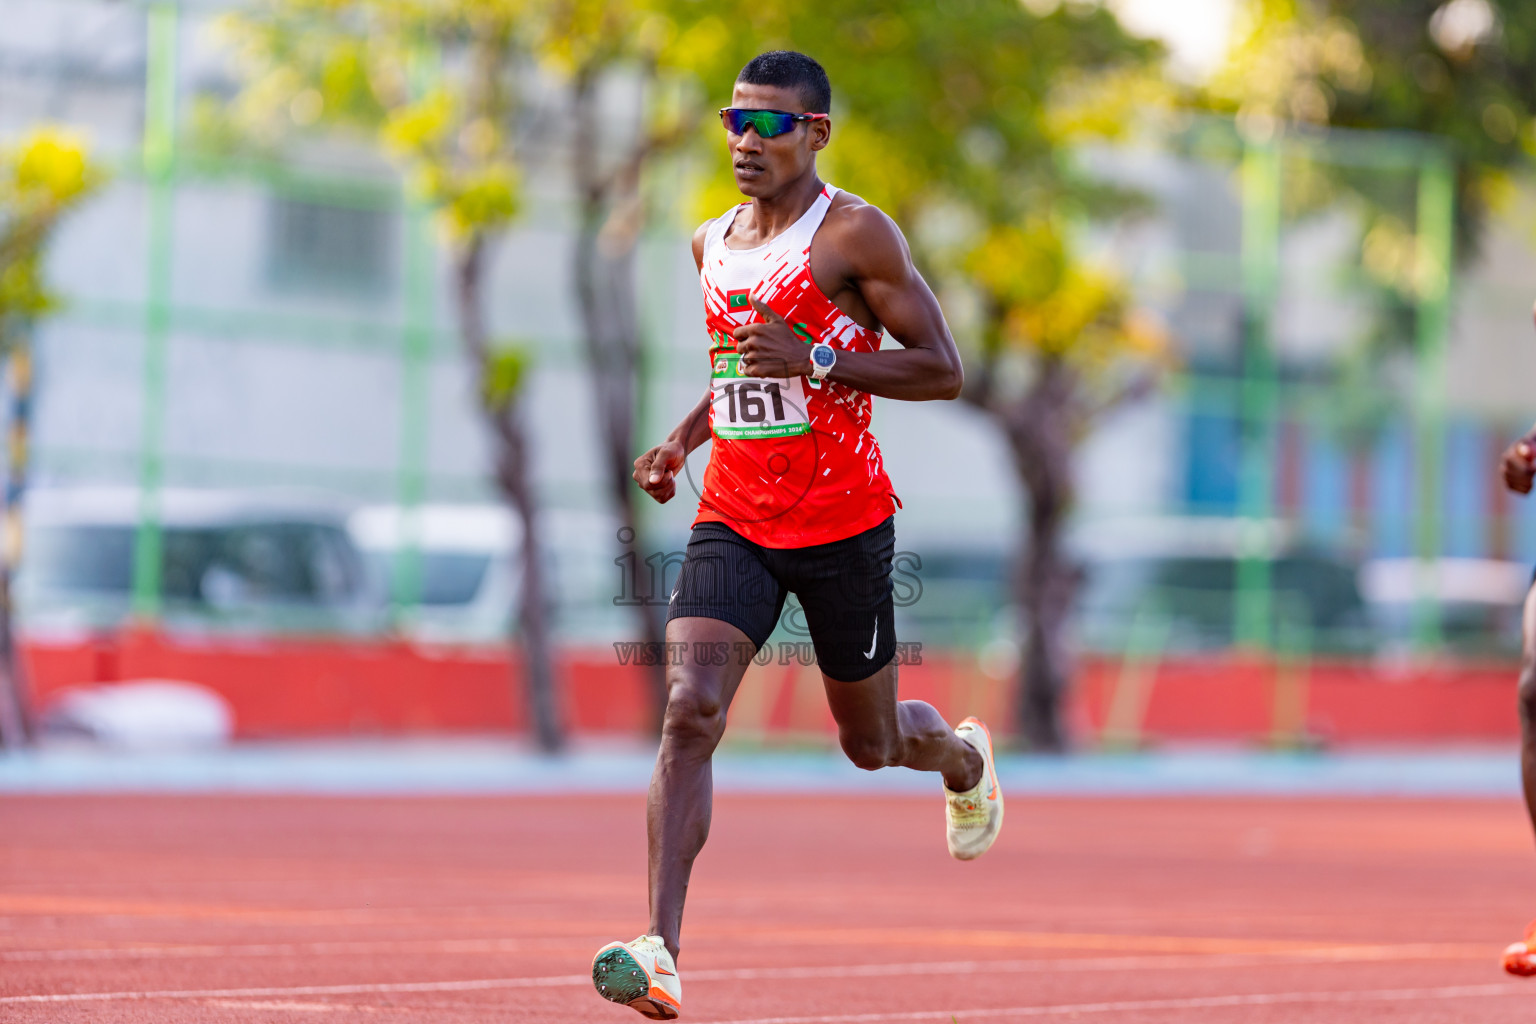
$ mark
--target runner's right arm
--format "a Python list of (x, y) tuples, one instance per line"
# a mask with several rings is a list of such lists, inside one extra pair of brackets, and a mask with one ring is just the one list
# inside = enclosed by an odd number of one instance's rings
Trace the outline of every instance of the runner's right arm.
[(687, 455), (710, 438), (709, 411), (711, 392), (706, 391), (698, 403), (661, 444), (649, 450), (635, 460), (633, 478), (639, 486), (660, 503), (666, 503), (674, 496), (676, 489), (675, 475), (683, 466)]

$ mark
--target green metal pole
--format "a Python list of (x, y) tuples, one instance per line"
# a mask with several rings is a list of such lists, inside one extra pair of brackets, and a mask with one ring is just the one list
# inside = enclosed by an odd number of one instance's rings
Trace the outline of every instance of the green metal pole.
[[(431, 211), (416, 197), (407, 196), (405, 219), (405, 303), (401, 355), (401, 427), (397, 489), (400, 534), (392, 568), (391, 617), (397, 624), (419, 603), (422, 585), (420, 506), (426, 495), (430, 424), (430, 378), (434, 313), (433, 290), (435, 263), (430, 234)], [(411, 56), (411, 88), (418, 95), (429, 89), (437, 71), (436, 52), (423, 44)]]
[[(1442, 552), (1446, 402), (1445, 391), (1446, 350), (1450, 326), (1450, 291), (1454, 254), (1455, 168), (1447, 153), (1435, 152), (1425, 160), (1419, 171), (1417, 197), (1417, 267), (1415, 441), (1418, 486), (1415, 552), (1422, 565), (1432, 565)], [(1422, 587), (1416, 596), (1413, 615), (1415, 647), (1422, 653), (1439, 648), (1441, 637), (1438, 594)]]
[(161, 556), (160, 495), (163, 473), (164, 406), (166, 398), (166, 353), (171, 301), (171, 271), (174, 194), (173, 176), (176, 158), (177, 55), (178, 13), (175, 3), (155, 3), (147, 11), (147, 62), (143, 154), (148, 190), (149, 209), (146, 300), (139, 479), (139, 508), (133, 560), (132, 607), (135, 618), (149, 623), (158, 618), (161, 605)]
[(1241, 522), (1236, 580), (1234, 641), (1240, 647), (1263, 650), (1269, 646), (1272, 602), (1270, 557), (1265, 525), (1272, 512), (1277, 387), (1270, 329), (1279, 286), (1280, 202), (1281, 154), (1278, 141), (1246, 141), (1242, 169), (1242, 260), (1243, 303), (1242, 376), (1240, 388), (1241, 446), (1238, 486), (1238, 510)]
[(420, 601), (422, 581), (420, 506), (425, 498), (430, 424), (430, 383), (433, 299), (433, 252), (429, 230), (430, 212), (414, 201), (406, 212), (405, 321), (401, 352), (401, 427), (397, 489), (399, 513), (399, 536), (393, 567), (391, 594), (392, 617), (397, 622)]

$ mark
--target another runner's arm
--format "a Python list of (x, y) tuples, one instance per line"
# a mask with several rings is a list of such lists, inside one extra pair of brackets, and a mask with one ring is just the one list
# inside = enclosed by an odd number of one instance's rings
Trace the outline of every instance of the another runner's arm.
[[(706, 390), (702, 398), (660, 445), (655, 446), (635, 460), (633, 478), (639, 486), (660, 503), (666, 503), (676, 494), (675, 473), (682, 468), (687, 455), (700, 446), (710, 437), (709, 417), (710, 391)], [(706, 221), (695, 233), (692, 246), (696, 264), (701, 267), (704, 240), (710, 222)]]
[(1507, 488), (1518, 493), (1527, 494), (1531, 492), (1533, 483), (1536, 478), (1536, 425), (1523, 437), (1510, 445), (1504, 452), (1501, 461), (1502, 475)]

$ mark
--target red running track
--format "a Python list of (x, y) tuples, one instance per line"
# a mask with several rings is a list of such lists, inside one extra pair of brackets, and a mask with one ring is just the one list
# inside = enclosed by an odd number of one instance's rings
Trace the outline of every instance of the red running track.
[[(681, 962), (687, 1022), (827, 1023), (1061, 1021), (1205, 1024), (1516, 1021), (1532, 1019), (1536, 986), (1501, 974), (1496, 955), (1536, 910), (1536, 857), (1514, 801), (1012, 799), (1001, 842), (978, 863), (958, 864), (944, 854), (939, 797), (720, 797), (711, 841), (696, 870)], [(645, 925), (643, 807), (639, 797), (394, 799), (149, 797), (0, 798), (0, 1022), (36, 1022), (641, 1022), (634, 1012), (599, 1000), (585, 977), (593, 950), (609, 938), (633, 938)]]

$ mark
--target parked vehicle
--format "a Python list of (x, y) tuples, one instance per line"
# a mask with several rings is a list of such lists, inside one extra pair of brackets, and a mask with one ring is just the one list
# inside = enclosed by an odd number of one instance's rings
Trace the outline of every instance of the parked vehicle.
[[(1215, 650), (1231, 645), (1235, 636), (1238, 582), (1245, 542), (1269, 564), (1271, 639), (1314, 648), (1359, 652), (1373, 649), (1372, 622), (1360, 593), (1355, 561), (1345, 553), (1307, 543), (1283, 524), (1201, 517), (1160, 517), (1083, 524), (1072, 531), (1066, 543), (1067, 555), (1081, 571), (1074, 628), (1084, 649), (1119, 654), (1132, 642), (1150, 643), (1165, 651)], [(905, 633), (926, 641), (974, 646), (994, 641), (1014, 643), (1018, 624), (1012, 582), (1016, 553), (993, 548), (951, 546), (919, 549), (920, 565), (907, 566), (919, 598), (898, 611)]]
[(1517, 656), (1520, 649), (1520, 621), (1524, 599), (1531, 582), (1531, 567), (1524, 563), (1492, 559), (1452, 558), (1425, 560), (1410, 558), (1381, 558), (1368, 561), (1361, 567), (1360, 586), (1384, 654), (1411, 650), (1425, 630), (1432, 631), (1436, 645), (1459, 655)]
[(1364, 653), (1374, 646), (1370, 619), (1358, 586), (1356, 561), (1346, 553), (1309, 542), (1288, 525), (1280, 522), (1198, 517), (1173, 517), (1089, 524), (1074, 533), (1071, 546), (1085, 569), (1080, 601), (1079, 632), (1087, 648), (1122, 651), (1138, 628), (1164, 650), (1209, 650), (1230, 646), (1237, 632), (1241, 566), (1245, 557), (1264, 560), (1269, 589), (1267, 630), (1272, 643), (1303, 645), (1309, 649)]
[[(394, 628), (414, 639), (431, 643), (501, 643), (513, 634), (521, 593), (520, 554), (522, 528), (513, 514), (503, 505), (427, 503), (406, 512), (396, 505), (367, 506), (353, 511), (347, 526), (382, 594), (390, 595), (399, 580), (405, 583), (401, 606), (394, 614)], [(564, 510), (543, 517), (545, 578), (553, 628), (562, 640), (606, 642), (628, 636), (633, 628), (632, 613), (614, 604), (620, 588), (615, 527), (609, 516)]]
[(498, 505), (462, 505), (424, 504), (407, 514), (397, 505), (366, 506), (352, 512), (348, 524), (349, 533), (364, 556), (381, 594), (392, 595), (406, 603), (395, 626), (417, 639), (444, 642), (493, 642), (507, 637), (516, 603), (519, 575), (514, 566), (514, 553), (520, 544), (521, 526), (507, 509)]
[[(346, 531), (344, 508), (323, 498), (266, 492), (220, 492), (167, 489), (158, 494), (160, 614), (166, 628), (198, 631), (360, 633), (378, 629), (378, 600), (360, 556)], [(136, 489), (36, 489), (25, 497), (26, 546), (16, 586), (21, 627), (32, 632), (112, 629), (126, 622), (132, 611), (135, 551), (143, 505)]]

